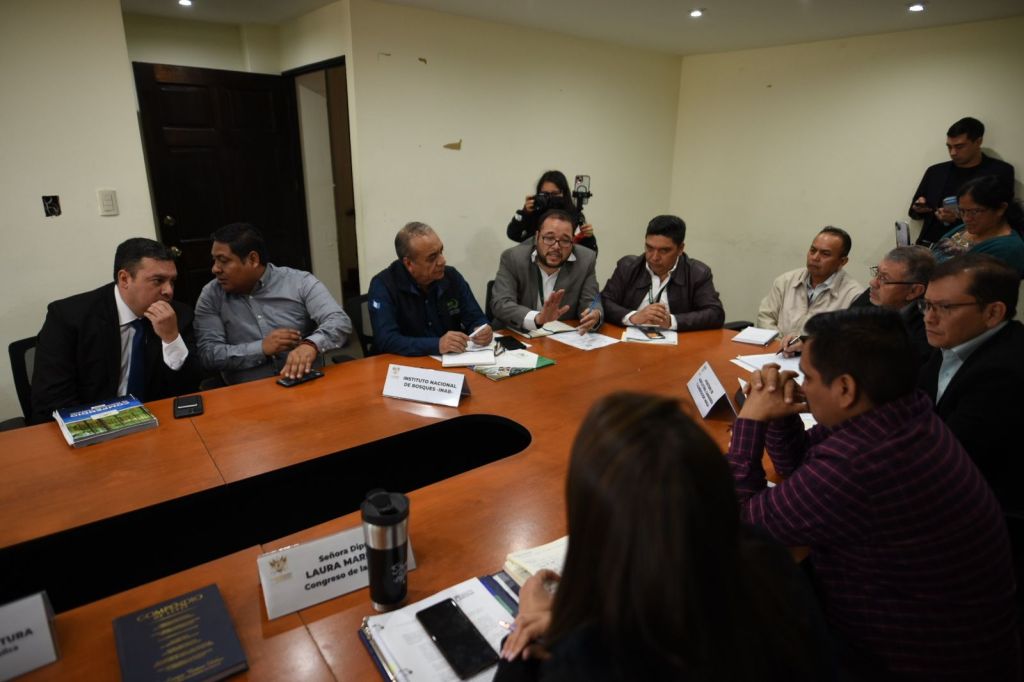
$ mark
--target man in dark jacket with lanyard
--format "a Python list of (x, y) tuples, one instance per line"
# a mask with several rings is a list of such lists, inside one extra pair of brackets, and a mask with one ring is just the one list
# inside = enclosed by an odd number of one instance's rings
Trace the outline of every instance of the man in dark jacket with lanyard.
[(725, 313), (714, 285), (711, 270), (703, 263), (684, 254), (686, 223), (677, 216), (661, 215), (651, 220), (647, 228), (645, 240), (645, 252), (643, 256), (627, 256), (620, 259), (612, 276), (602, 292), (603, 304), (608, 319), (617, 324), (637, 326), (649, 326), (681, 331), (721, 328), (725, 318)]
[(446, 266), (441, 240), (430, 226), (419, 222), (410, 222), (396, 234), (395, 247), (398, 259), (371, 280), (369, 291), (369, 312), (374, 334), (374, 343), (379, 352), (411, 356), (464, 352), (470, 341), (483, 345), (491, 343), (493, 333), (467, 282), (454, 268)]

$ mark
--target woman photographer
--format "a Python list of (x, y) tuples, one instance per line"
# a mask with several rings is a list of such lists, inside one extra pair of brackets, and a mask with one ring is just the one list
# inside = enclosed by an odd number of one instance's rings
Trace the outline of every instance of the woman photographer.
[(572, 201), (572, 195), (565, 175), (561, 171), (549, 170), (544, 173), (537, 182), (535, 194), (527, 196), (523, 208), (516, 211), (507, 228), (507, 235), (512, 241), (521, 242), (533, 238), (537, 231), (539, 217), (549, 209), (559, 208), (579, 217), (576, 233), (573, 238), (575, 242), (597, 251), (597, 243), (593, 233), (593, 227), (589, 224), (583, 224), (582, 214), (577, 211)]
[(602, 399), (590, 410), (573, 443), (566, 488), (569, 543), (562, 577), (548, 570), (531, 578), (520, 591), (520, 611), (511, 634), (505, 640), (496, 680), (627, 680), (650, 679), (705, 680), (818, 680), (834, 678), (826, 630), (808, 587), (788, 551), (740, 525), (736, 493), (725, 457), (704, 431), (681, 411), (676, 399), (620, 392)]

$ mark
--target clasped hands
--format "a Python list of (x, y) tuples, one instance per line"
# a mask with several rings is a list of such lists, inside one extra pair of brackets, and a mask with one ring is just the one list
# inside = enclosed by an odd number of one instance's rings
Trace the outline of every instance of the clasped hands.
[(752, 373), (748, 384), (744, 390), (746, 397), (744, 404), (739, 413), (739, 417), (759, 421), (771, 421), (809, 410), (802, 388), (796, 381), (797, 373), (790, 371), (781, 371), (777, 364), (769, 363)]
[[(557, 320), (571, 308), (567, 305), (561, 305), (565, 292), (564, 288), (552, 292), (534, 319), (537, 328), (542, 327), (545, 323)], [(588, 308), (580, 317), (577, 330), (580, 335), (585, 334), (595, 327), (600, 320), (600, 312), (595, 309)]]
[(660, 301), (649, 305), (634, 313), (629, 319), (629, 323), (635, 326), (652, 326), (667, 329), (671, 328), (671, 315), (668, 306)]

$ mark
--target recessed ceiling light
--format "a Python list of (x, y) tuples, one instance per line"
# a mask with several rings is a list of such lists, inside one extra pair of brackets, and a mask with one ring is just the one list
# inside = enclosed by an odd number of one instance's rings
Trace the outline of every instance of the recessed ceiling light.
[(703, 17), (705, 9), (698, 8), (693, 10), (688, 14), (692, 18), (698, 18)]
[(178, 0), (179, 5), (187, 7), (192, 5), (192, 0)]
[(908, 6), (908, 11), (913, 13), (922, 12), (925, 10), (925, 3), (915, 3)]

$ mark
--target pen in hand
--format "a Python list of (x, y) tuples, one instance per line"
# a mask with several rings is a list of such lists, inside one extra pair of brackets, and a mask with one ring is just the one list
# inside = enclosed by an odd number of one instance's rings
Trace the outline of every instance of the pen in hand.
[(791, 338), (784, 344), (776, 354), (779, 355), (784, 355), (790, 347), (794, 345), (799, 342), (803, 341), (805, 337), (799, 335)]
[[(585, 312), (585, 314), (591, 312), (595, 311), (599, 301), (600, 294), (596, 295), (591, 303)], [(582, 334), (585, 333), (589, 333), (593, 328), (586, 330), (586, 332), (581, 331), (578, 333)]]

